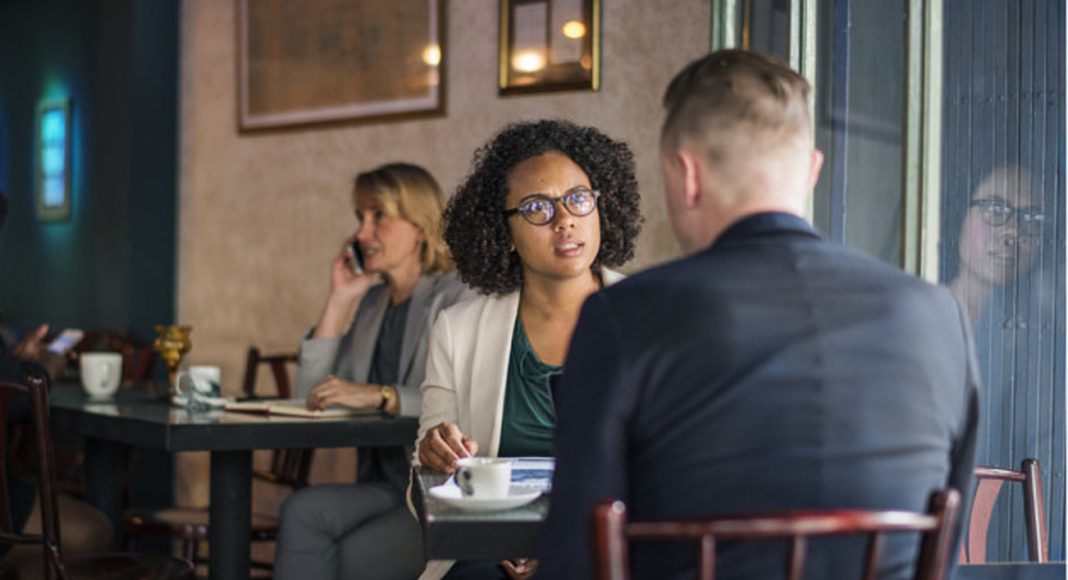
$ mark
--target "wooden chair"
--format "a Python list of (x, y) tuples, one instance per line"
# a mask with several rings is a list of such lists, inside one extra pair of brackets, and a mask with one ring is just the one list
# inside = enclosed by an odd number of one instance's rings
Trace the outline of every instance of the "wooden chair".
[(791, 580), (800, 580), (804, 567), (807, 538), (816, 536), (865, 534), (869, 536), (865, 558), (863, 579), (875, 580), (886, 532), (921, 532), (920, 546), (914, 579), (919, 580), (943, 580), (952, 546), (954, 522), (959, 508), (960, 496), (954, 489), (932, 493), (927, 514), (897, 511), (846, 510), (788, 512), (753, 516), (725, 517), (687, 521), (628, 522), (623, 502), (607, 500), (595, 506), (592, 516), (595, 578), (599, 580), (625, 580), (630, 578), (628, 542), (632, 540), (699, 540), (699, 571), (701, 580), (715, 580), (715, 549), (717, 541), (789, 539), (791, 544), (784, 560)]
[(298, 363), (298, 355), (294, 353), (279, 354), (266, 356), (261, 354), (260, 349), (254, 346), (248, 349), (243, 384), (243, 391), (246, 398), (260, 398), (256, 391), (256, 384), (259, 365), (264, 364), (269, 366), (275, 381), (277, 396), (283, 398), (290, 398), (292, 393), (287, 365)]
[(1040, 563), (1048, 561), (1048, 538), (1046, 532), (1041, 470), (1037, 460), (1030, 458), (1022, 460), (1020, 471), (980, 466), (975, 469), (976, 485), (968, 525), (963, 539), (959, 561), (963, 563), (985, 563), (987, 536), (994, 508), (1001, 490), (1006, 482), (1018, 482), (1022, 484), (1025, 525), (1027, 536), (1028, 552), (1030, 561)]
[(194, 578), (191, 562), (165, 556), (118, 553), (64, 558), (62, 554), (60, 520), (57, 508), (55, 469), (48, 415), (48, 394), (45, 380), (40, 377), (31, 377), (26, 385), (0, 381), (0, 416), (6, 418), (11, 395), (27, 395), (31, 403), (34, 435), (37, 454), (38, 488), (41, 507), (42, 535), (27, 535), (13, 529), (7, 484), (7, 467), (5, 429), (0, 429), (0, 542), (15, 544), (40, 544), (42, 548), (42, 568), (26, 571), (0, 569), (0, 577), (44, 577), (49, 579), (88, 578), (110, 578), (177, 579)]
[[(182, 541), (182, 556), (194, 561), (201, 542), (207, 541), (209, 536), (209, 515), (207, 509), (168, 508), (152, 510), (131, 510), (124, 516), (123, 529), (127, 536), (128, 546), (132, 547), (138, 536), (166, 537)], [(255, 478), (275, 484), (297, 489), (307, 486), (314, 449), (279, 449), (272, 453), (271, 464), (268, 470), (252, 470)], [(270, 366), (276, 385), (277, 396), (288, 399), (291, 395), (289, 375), (286, 365), (297, 363), (297, 354), (262, 356), (258, 348), (249, 347), (243, 389), (248, 398), (259, 398), (255, 386), (259, 365), (265, 364)], [(251, 541), (274, 541), (277, 537), (279, 521), (275, 514), (253, 513), (251, 525)], [(253, 561), (252, 566), (256, 568), (271, 569), (271, 563)]]
[(123, 366), (122, 387), (128, 387), (150, 380), (153, 375), (158, 357), (158, 353), (153, 342), (134, 337), (127, 330), (105, 334), (105, 349), (121, 353), (123, 358)]

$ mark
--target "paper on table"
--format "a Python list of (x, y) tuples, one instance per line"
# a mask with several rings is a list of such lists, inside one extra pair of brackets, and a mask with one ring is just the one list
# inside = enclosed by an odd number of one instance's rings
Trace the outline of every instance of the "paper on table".
[(362, 415), (374, 415), (380, 412), (375, 409), (356, 409), (345, 407), (332, 407), (322, 410), (307, 410), (305, 399), (281, 399), (277, 400), (238, 401), (225, 404), (225, 410), (230, 411), (261, 413), (312, 418), (346, 417)]
[(512, 470), (512, 487), (520, 486), (526, 489), (547, 492), (551, 490), (555, 461), (550, 457), (517, 457), (511, 458)]

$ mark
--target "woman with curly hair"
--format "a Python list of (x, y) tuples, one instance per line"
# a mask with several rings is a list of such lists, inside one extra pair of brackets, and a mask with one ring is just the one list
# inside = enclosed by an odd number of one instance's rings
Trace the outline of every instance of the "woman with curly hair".
[[(423, 386), (417, 461), (432, 469), (452, 474), (458, 459), (477, 454), (488, 456), (551, 456), (555, 418), (548, 377), (560, 373), (582, 304), (590, 294), (622, 277), (610, 269), (631, 259), (641, 220), (633, 157), (628, 147), (595, 129), (561, 121), (539, 121), (510, 125), (476, 153), (472, 171), (449, 202), (445, 212), (445, 236), (462, 280), (483, 295), (443, 311), (434, 326)], [(533, 573), (535, 563), (526, 560), (498, 562), (430, 562), (423, 578), (524, 578)]]

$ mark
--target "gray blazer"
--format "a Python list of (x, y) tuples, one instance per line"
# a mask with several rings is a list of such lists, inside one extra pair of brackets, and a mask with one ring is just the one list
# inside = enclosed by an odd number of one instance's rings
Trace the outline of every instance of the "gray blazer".
[[(354, 382), (367, 382), (382, 321), (390, 299), (388, 285), (379, 284), (372, 287), (361, 301), (349, 331), (343, 337), (327, 339), (306, 338), (301, 344), (296, 386), (296, 397), (306, 397), (311, 388), (329, 374)], [(420, 387), (424, 377), (430, 331), (439, 311), (476, 294), (461, 282), (455, 272), (440, 274), (427, 274), (420, 277), (411, 295), (401, 352), (400, 382), (394, 386), (399, 394), (400, 412), (402, 416), (418, 417), (421, 409)]]
[[(329, 374), (354, 382), (367, 382), (383, 318), (390, 299), (388, 285), (380, 284), (371, 288), (361, 301), (349, 331), (342, 337), (330, 339), (306, 338), (301, 344), (297, 381), (297, 396), (305, 397), (312, 387)], [(455, 272), (421, 276), (412, 292), (402, 343), (399, 382), (394, 385), (399, 395), (400, 412), (402, 416), (418, 417), (421, 409), (420, 386), (424, 379), (430, 330), (441, 310), (474, 295), (473, 291), (461, 282)], [(405, 447), (364, 449), (358, 454), (358, 481), (387, 481), (402, 492), (407, 484), (413, 442)]]

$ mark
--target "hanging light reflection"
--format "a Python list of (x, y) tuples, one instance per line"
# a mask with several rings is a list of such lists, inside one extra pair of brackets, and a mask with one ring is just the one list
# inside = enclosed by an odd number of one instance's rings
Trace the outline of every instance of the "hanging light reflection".
[(436, 44), (430, 44), (423, 50), (422, 59), (424, 63), (430, 66), (439, 66), (441, 59), (441, 52), (440, 47)]
[(573, 39), (580, 39), (586, 35), (586, 26), (581, 22), (577, 20), (571, 20), (562, 25), (562, 33), (566, 38)]
[(512, 61), (512, 67), (519, 72), (530, 73), (536, 72), (542, 70), (545, 66), (545, 56), (541, 51), (535, 50), (527, 50), (516, 53)]

